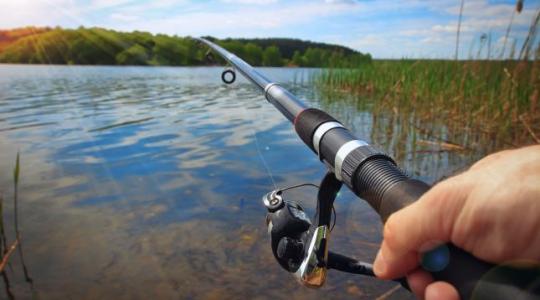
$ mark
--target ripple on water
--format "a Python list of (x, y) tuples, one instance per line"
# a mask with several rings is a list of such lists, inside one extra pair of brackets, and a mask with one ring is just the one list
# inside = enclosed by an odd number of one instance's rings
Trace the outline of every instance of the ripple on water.
[[(34, 292), (43, 299), (78, 298), (140, 299), (157, 298), (247, 298), (298, 299), (319, 297), (372, 299), (392, 288), (394, 284), (331, 273), (327, 287), (318, 291), (301, 288), (273, 261), (264, 226), (264, 211), (259, 198), (273, 187), (272, 178), (279, 186), (317, 180), (325, 171), (310, 151), (297, 140), (290, 124), (269, 105), (259, 91), (241, 78), (233, 87), (220, 83), (221, 68), (171, 68), (43, 66), (0, 66), (0, 190), (5, 196), (6, 225), (12, 221), (10, 197), (12, 193), (11, 172), (16, 151), (21, 153), (21, 186), (19, 192), (19, 217), (28, 269), (34, 280)], [(373, 258), (380, 233), (380, 225), (367, 206), (346, 193), (337, 200), (338, 224), (332, 246), (365, 259)], [(315, 105), (321, 104), (311, 84), (302, 80), (315, 70), (270, 68), (264, 70), (272, 78), (292, 88), (301, 97), (310, 97)], [(9, 277), (15, 296), (30, 297), (31, 291), (21, 275), (20, 262), (14, 259)], [(370, 126), (370, 114), (363, 114), (361, 122), (354, 118), (353, 105), (335, 111), (338, 118), (348, 116), (359, 126)], [(313, 211), (312, 197), (299, 191), (295, 197), (306, 197), (301, 203)], [(401, 290), (395, 294), (397, 300), (410, 296)]]

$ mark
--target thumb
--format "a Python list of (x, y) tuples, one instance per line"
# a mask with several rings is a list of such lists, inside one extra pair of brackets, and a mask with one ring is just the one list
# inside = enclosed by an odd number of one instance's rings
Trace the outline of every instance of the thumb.
[(454, 224), (468, 196), (469, 184), (463, 179), (464, 175), (460, 175), (441, 182), (433, 187), (416, 202), (396, 212), (389, 217), (384, 227), (383, 240), (381, 247), (374, 263), (374, 270), (377, 276), (386, 279), (396, 278), (405, 275), (417, 267), (419, 263), (419, 253), (429, 250), (442, 243), (450, 240)]

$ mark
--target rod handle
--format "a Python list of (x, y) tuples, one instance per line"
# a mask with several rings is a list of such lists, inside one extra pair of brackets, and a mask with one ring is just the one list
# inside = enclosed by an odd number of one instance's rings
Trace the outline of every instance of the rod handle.
[[(481, 260), (469, 253), (450, 243), (441, 245), (434, 249), (421, 255), (420, 263), (422, 267), (432, 275), (436, 281), (445, 281), (451, 284), (457, 289), (461, 299), (489, 299), (493, 300), (504, 299), (540, 299), (540, 268), (533, 266), (497, 265)], [(391, 214), (405, 207), (420, 198), (424, 193), (430, 189), (429, 185), (421, 181), (408, 178), (393, 184), (379, 184), (385, 181), (389, 182), (394, 172), (396, 177), (401, 171), (391, 163), (378, 163), (379, 171), (371, 174), (370, 178), (380, 183), (377, 185), (372, 185), (371, 189), (386, 188), (382, 191), (370, 190), (369, 182), (356, 182), (356, 186), (362, 186), (365, 191), (358, 193), (372, 198), (367, 199), (370, 205), (377, 211), (384, 223)], [(366, 176), (360, 171), (358, 177)], [(375, 199), (378, 194), (380, 199)]]

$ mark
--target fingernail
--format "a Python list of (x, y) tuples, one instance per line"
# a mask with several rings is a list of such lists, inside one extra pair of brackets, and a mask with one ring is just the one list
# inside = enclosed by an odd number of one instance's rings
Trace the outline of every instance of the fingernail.
[(374, 267), (374, 273), (378, 276), (380, 277), (381, 276), (386, 272), (387, 266), (383, 256), (381, 250), (379, 250), (375, 259), (373, 269)]

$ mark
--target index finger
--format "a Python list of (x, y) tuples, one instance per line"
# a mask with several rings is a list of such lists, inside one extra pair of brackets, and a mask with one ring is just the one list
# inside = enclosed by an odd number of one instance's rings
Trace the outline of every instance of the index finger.
[(463, 174), (446, 180), (436, 185), (417, 201), (393, 214), (389, 217), (385, 225), (383, 235), (383, 241), (380, 252), (375, 261), (375, 273), (382, 278), (394, 278), (405, 275), (418, 266), (419, 258), (419, 253), (429, 250), (439, 244), (450, 240), (454, 223), (463, 207), (468, 194), (468, 188), (463, 179)]

